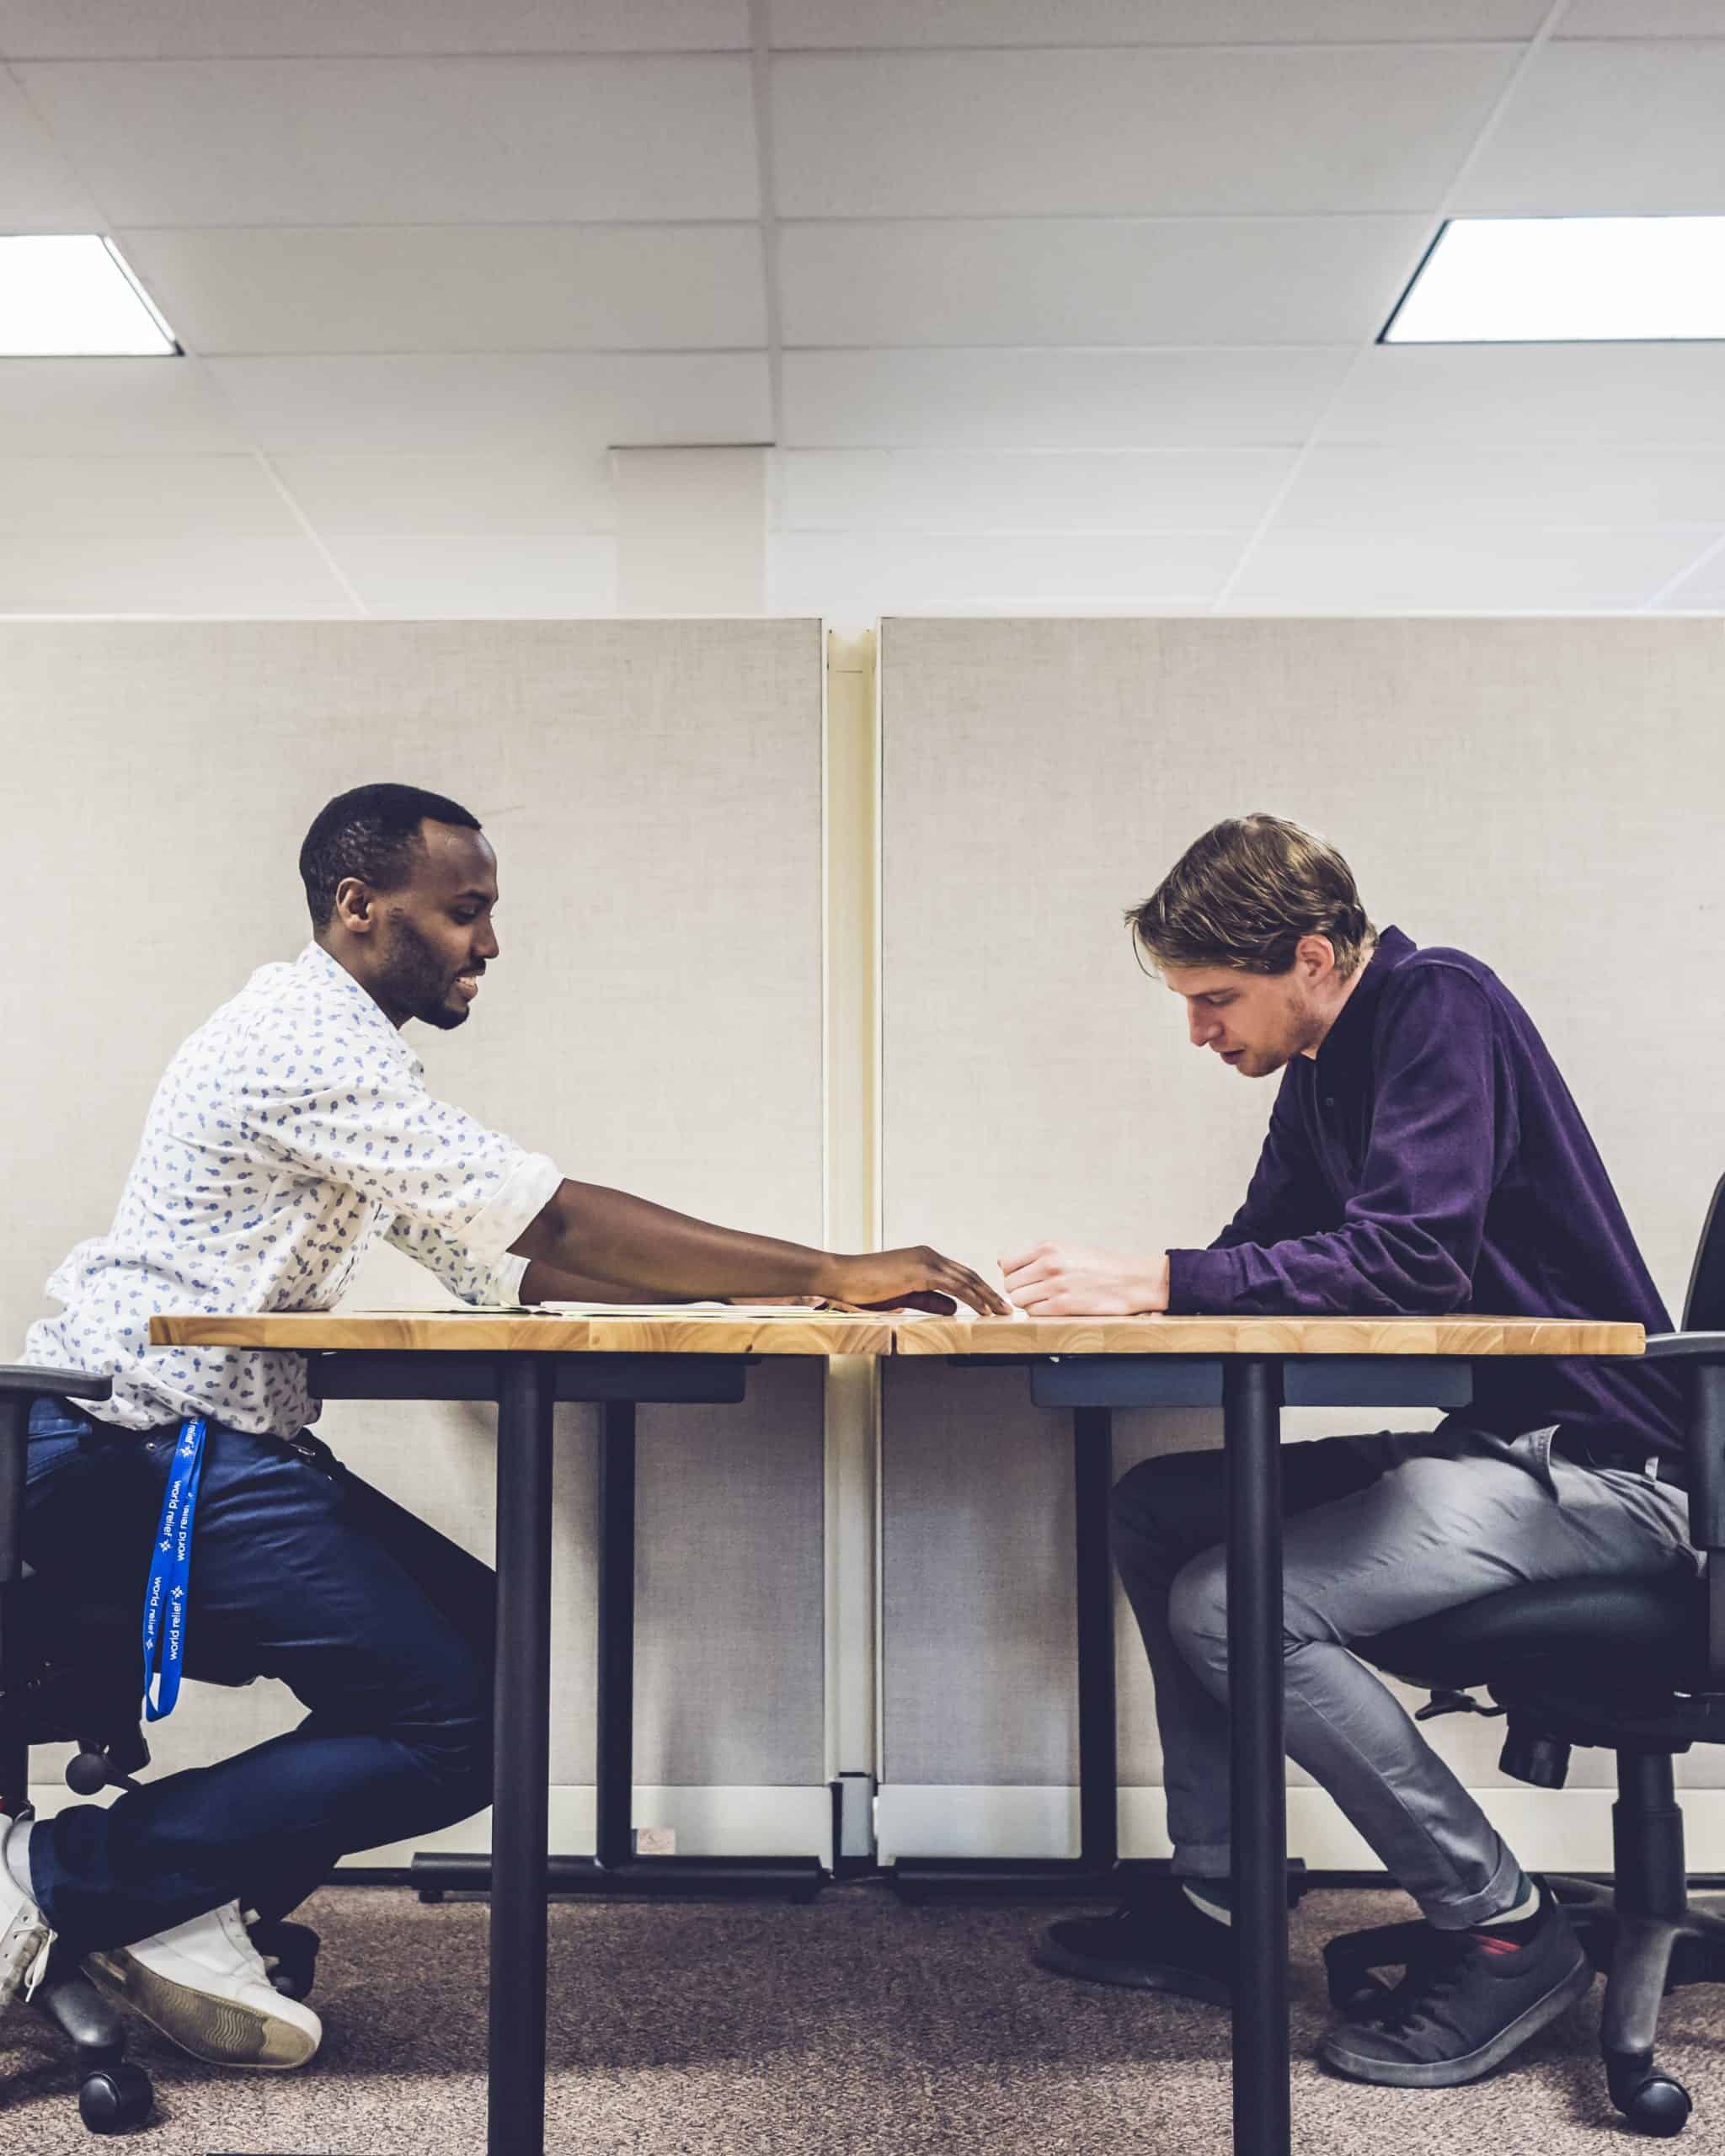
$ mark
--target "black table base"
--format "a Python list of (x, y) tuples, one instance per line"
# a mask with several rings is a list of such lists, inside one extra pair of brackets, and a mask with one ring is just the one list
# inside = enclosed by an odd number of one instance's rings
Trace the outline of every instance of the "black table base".
[[(594, 1857), (553, 1854), (547, 1862), (547, 1890), (550, 1895), (627, 1899), (776, 1898), (800, 1903), (814, 1899), (827, 1876), (819, 1858), (644, 1857), (604, 1866)], [(484, 1853), (420, 1853), (412, 1859), (409, 1879), (425, 1903), (438, 1902), (451, 1895), (487, 1895), (491, 1892), (492, 1858)]]
[(904, 1899), (918, 1902), (946, 1897), (1081, 1898), (1107, 1895), (1118, 1882), (1117, 1750), (1112, 1569), (1108, 1547), (1108, 1502), (1112, 1478), (1112, 1417), (1107, 1406), (1076, 1406), (1073, 1416), (1079, 1769), (1079, 1849), (1067, 1859), (900, 1859), (889, 1869), (894, 1886)]
[(1107, 1527), (1114, 1408), (1215, 1406), (1222, 1410), (1228, 1506), (1230, 1710), (1232, 1764), (1231, 1818), (1239, 1962), (1233, 2022), (1234, 2148), (1243, 2156), (1286, 2156), (1290, 2147), (1287, 1910), (1298, 1897), (1304, 1866), (1290, 1866), (1286, 1853), (1283, 1719), (1280, 1417), (1283, 1406), (1461, 1407), (1471, 1396), (1471, 1366), (1458, 1360), (1390, 1357), (953, 1357), (955, 1364), (1024, 1363), (1035, 1403), (1071, 1413), (1076, 1513), (1080, 1849), (1075, 1856), (1052, 1860), (898, 1860), (890, 1876), (906, 1901), (980, 1897), (1076, 1900), (1115, 1894), (1134, 1870), (1162, 1868), (1118, 1858), (1113, 1580)]
[[(491, 1854), (416, 1854), (409, 1876), (427, 1900), (450, 1892), (489, 1892), (491, 1897), (489, 2156), (543, 2156), (547, 1901), (550, 1892), (632, 1898), (773, 1897), (809, 1900), (825, 1876), (816, 1858), (636, 1858), (632, 1832), (636, 1405), (647, 1402), (736, 1402), (745, 1396), (745, 1359), (734, 1356), (436, 1353), (377, 1351), (337, 1351), (309, 1358), (311, 1390), (318, 1397), (496, 1401), (498, 1628), (494, 1716), (496, 1780)], [(554, 1405), (574, 1401), (601, 1406), (595, 1855), (548, 1857), (552, 1472)]]

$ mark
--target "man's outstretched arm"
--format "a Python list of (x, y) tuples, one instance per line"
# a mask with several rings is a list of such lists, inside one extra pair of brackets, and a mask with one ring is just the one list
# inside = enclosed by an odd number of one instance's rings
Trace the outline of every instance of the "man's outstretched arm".
[[(611, 1188), (565, 1180), (550, 1201), (510, 1247), (530, 1261), (524, 1292), (541, 1266), (595, 1283), (620, 1283), (660, 1298), (817, 1296), (864, 1306), (930, 1295), (951, 1297), (983, 1315), (1009, 1315), (1009, 1305), (971, 1268), (921, 1245), (884, 1252), (842, 1255), (722, 1228)], [(567, 1299), (622, 1299), (608, 1292), (603, 1295)]]

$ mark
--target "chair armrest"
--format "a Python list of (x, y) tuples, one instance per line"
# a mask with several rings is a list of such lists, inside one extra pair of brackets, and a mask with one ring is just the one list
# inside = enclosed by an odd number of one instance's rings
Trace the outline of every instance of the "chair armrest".
[(1647, 1337), (1644, 1353), (1648, 1359), (1674, 1360), (1693, 1364), (1716, 1361), (1725, 1364), (1725, 1331), (1685, 1331)]
[(0, 1396), (25, 1395), (34, 1397), (65, 1396), (90, 1400), (106, 1400), (111, 1396), (111, 1379), (80, 1371), (24, 1364), (21, 1366), (0, 1366)]

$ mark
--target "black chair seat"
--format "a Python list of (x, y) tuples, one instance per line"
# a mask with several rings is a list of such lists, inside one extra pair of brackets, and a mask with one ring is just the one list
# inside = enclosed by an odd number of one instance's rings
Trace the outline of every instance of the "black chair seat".
[(1600, 1577), (1509, 1588), (1402, 1626), (1356, 1645), (1361, 1657), (1407, 1682), (1456, 1691), (1510, 1678), (1520, 1691), (1542, 1667), (1562, 1692), (1593, 1683), (1613, 1693), (1628, 1686), (1641, 1694), (1695, 1691), (1706, 1686), (1706, 1612), (1705, 1581), (1687, 1566), (1655, 1579)]

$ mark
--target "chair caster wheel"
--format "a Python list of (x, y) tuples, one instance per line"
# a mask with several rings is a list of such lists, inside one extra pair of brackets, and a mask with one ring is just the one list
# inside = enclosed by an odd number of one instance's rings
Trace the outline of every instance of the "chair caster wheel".
[(152, 2089), (147, 2073), (132, 2062), (120, 2061), (92, 2073), (83, 2080), (79, 2091), (79, 2110), (85, 2126), (93, 2133), (104, 2134), (121, 2132), (142, 2123), (148, 2116), (152, 2104)]
[(1691, 2111), (1691, 2100), (1685, 2087), (1669, 2076), (1657, 2073), (1621, 2095), (1614, 2093), (1614, 2100), (1631, 2126), (1639, 2132), (1655, 2137), (1673, 2137), (1683, 2131)]

